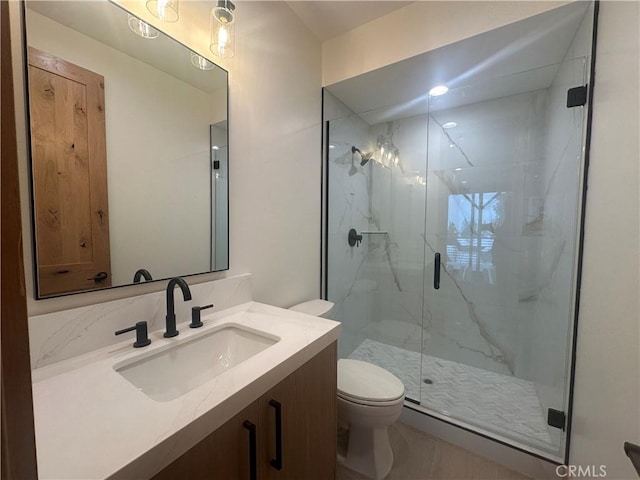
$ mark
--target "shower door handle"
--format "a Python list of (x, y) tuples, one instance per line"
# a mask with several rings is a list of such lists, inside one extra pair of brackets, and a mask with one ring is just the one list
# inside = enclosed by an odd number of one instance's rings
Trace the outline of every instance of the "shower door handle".
[(434, 258), (434, 278), (433, 282), (434, 288), (436, 290), (440, 288), (440, 279), (441, 257), (440, 253), (436, 252)]

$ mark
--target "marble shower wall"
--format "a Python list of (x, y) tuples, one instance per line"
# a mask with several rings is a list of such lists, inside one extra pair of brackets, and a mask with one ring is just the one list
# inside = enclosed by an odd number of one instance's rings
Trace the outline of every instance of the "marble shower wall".
[[(543, 90), (486, 101), (451, 109), (432, 111), (429, 124), (429, 172), (427, 176), (427, 219), (425, 241), (427, 279), (433, 275), (433, 258), (436, 251), (442, 253), (441, 287), (435, 291), (430, 281), (425, 284), (425, 320), (424, 353), (502, 374), (523, 378), (520, 366), (527, 343), (525, 328), (532, 318), (529, 297), (535, 288), (537, 247), (525, 233), (527, 224), (537, 217), (537, 200), (542, 192), (544, 123), (548, 93)], [(457, 121), (457, 128), (446, 129), (441, 126), (448, 121)]]
[(350, 247), (347, 240), (349, 230), (354, 227), (358, 232), (370, 230), (370, 168), (370, 164), (361, 167), (359, 154), (352, 155), (352, 145), (367, 152), (371, 143), (367, 124), (327, 91), (325, 91), (324, 102), (324, 118), (330, 122), (329, 131), (328, 170), (328, 227), (327, 270), (328, 282), (327, 299), (335, 303), (331, 318), (343, 322), (343, 328), (339, 344), (339, 357), (347, 357), (365, 338), (364, 331), (373, 316), (377, 287), (375, 281), (367, 277), (365, 266), (369, 249), (366, 239), (357, 247)]
[[(423, 238), (425, 215), (425, 191), (424, 179), (426, 172), (427, 150), (427, 115), (419, 115), (391, 122), (370, 126), (371, 138), (385, 137), (395, 145), (400, 153), (398, 165), (391, 163), (384, 166), (380, 163), (373, 163), (371, 168), (372, 182), (371, 209), (374, 229), (389, 234), (368, 237), (368, 243), (370, 251), (367, 268), (379, 287), (377, 317), (367, 330), (367, 338), (415, 352), (422, 352), (422, 330), (424, 245)], [(379, 149), (374, 153), (374, 158), (379, 157)]]
[[(341, 353), (344, 357), (366, 339), (534, 382), (539, 390), (543, 407), (562, 407), (563, 382), (569, 314), (571, 307), (579, 165), (580, 133), (581, 118), (557, 100), (567, 93), (563, 78), (576, 69), (563, 66), (552, 88), (446, 109), (435, 109), (430, 113), (370, 126), (333, 98), (330, 123), (329, 180), (329, 299), (336, 303), (335, 317), (345, 323)], [(378, 156), (375, 142), (380, 135), (390, 138), (401, 154), (399, 165), (371, 161), (362, 168), (358, 155), (352, 167), (351, 145)], [(366, 231), (388, 232), (382, 235), (365, 236), (359, 248), (349, 247), (345, 238), (350, 227)], [(433, 256), (436, 251), (442, 253), (441, 289), (433, 290)], [(482, 248), (472, 254), (468, 239), (480, 231)], [(443, 123), (456, 120), (457, 127), (445, 130)], [(485, 204), (482, 221), (477, 219), (480, 202)]]

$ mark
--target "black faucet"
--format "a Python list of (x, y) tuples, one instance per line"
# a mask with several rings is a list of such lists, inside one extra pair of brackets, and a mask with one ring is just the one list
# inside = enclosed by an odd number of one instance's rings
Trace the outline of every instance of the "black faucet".
[(153, 280), (151, 275), (148, 270), (144, 269), (140, 269), (135, 272), (133, 280), (133, 283), (140, 283), (142, 278), (144, 278), (146, 282), (147, 281), (151, 281)]
[(174, 305), (174, 292), (176, 284), (181, 288), (184, 300), (188, 301), (192, 299), (191, 293), (188, 285), (185, 280), (180, 277), (175, 277), (170, 280), (167, 286), (166, 295), (167, 314), (166, 315), (166, 330), (164, 334), (166, 338), (177, 336), (179, 333), (176, 327), (176, 319)]

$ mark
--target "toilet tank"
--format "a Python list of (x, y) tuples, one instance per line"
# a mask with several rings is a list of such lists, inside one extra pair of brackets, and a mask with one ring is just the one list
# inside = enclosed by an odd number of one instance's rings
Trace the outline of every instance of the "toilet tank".
[(289, 308), (290, 310), (303, 313), (314, 316), (320, 317), (327, 318), (334, 305), (334, 303), (326, 300), (318, 299), (313, 300), (298, 304), (293, 306)]

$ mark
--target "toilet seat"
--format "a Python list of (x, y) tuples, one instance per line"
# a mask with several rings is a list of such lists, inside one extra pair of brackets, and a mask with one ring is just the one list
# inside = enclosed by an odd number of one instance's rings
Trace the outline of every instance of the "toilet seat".
[(404, 396), (405, 390), (403, 383), (394, 375), (382, 368), (367, 362), (349, 359), (339, 359), (338, 364), (338, 396), (346, 401), (369, 406), (388, 406), (401, 403)]
[(371, 407), (384, 407), (393, 406), (399, 403), (402, 403), (404, 399), (404, 395), (394, 400), (388, 401), (379, 401), (365, 400), (353, 398), (343, 394), (338, 393), (338, 397), (343, 400), (354, 404), (366, 406)]

